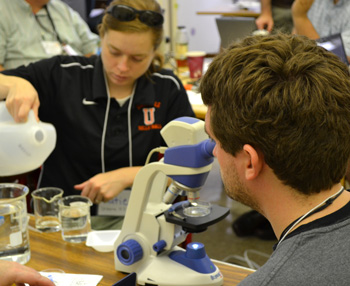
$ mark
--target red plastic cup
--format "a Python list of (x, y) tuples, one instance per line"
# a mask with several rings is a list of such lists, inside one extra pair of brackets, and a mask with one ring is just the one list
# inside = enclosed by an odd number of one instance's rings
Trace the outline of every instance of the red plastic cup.
[(191, 51), (186, 54), (190, 73), (190, 78), (194, 79), (198, 79), (201, 78), (203, 71), (203, 65), (206, 54), (204, 51)]

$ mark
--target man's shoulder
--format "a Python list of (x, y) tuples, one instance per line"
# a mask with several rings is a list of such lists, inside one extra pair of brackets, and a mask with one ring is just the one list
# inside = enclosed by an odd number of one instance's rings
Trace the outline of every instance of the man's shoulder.
[[(75, 14), (79, 15), (80, 14), (76, 11), (69, 5), (63, 1), (59, 0), (50, 0), (47, 6), (51, 14), (55, 15), (55, 17), (60, 18), (66, 21), (72, 21), (72, 16)], [(80, 20), (83, 21), (83, 19)]]
[(23, 17), (23, 15), (21, 14), (28, 12), (30, 8), (29, 4), (25, 1), (17, 0), (10, 0), (12, 1), (4, 0), (0, 0), (0, 11), (1, 15), (0, 20), (2, 21), (10, 19), (15, 22), (19, 21), (20, 20), (16, 17), (18, 16)]
[(278, 247), (265, 264), (254, 273), (248, 276), (240, 285), (261, 285), (265, 283), (265, 285), (293, 285), (302, 284), (303, 281), (308, 281), (308, 285), (320, 285), (315, 277), (323, 277), (325, 282), (323, 285), (332, 285), (332, 283), (327, 284), (327, 279), (334, 277), (344, 278), (350, 266), (350, 263), (347, 262), (350, 255), (350, 249), (348, 246), (348, 236), (350, 229), (350, 218), (344, 218), (344, 219), (332, 225), (325, 226), (300, 233), (287, 239)]
[(20, 6), (21, 4), (25, 5), (24, 3), (20, 3), (24, 1), (16, 0), (9, 1), (7, 0), (0, 0), (0, 7), (11, 6)]
[(69, 10), (71, 9), (69, 5), (63, 1), (59, 0), (50, 0), (49, 3), (50, 6), (55, 7), (61, 10), (61, 9), (65, 9)]

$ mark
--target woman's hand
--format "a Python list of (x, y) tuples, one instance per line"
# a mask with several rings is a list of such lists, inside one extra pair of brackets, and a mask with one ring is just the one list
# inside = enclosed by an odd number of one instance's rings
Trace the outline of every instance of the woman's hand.
[(271, 32), (273, 28), (274, 24), (274, 22), (271, 13), (270, 14), (266, 13), (267, 14), (262, 14), (257, 18), (255, 24), (256, 22), (257, 29), (260, 30), (266, 29), (269, 32)]
[(30, 82), (26, 80), (19, 77), (0, 75), (0, 98), (6, 98), (6, 106), (9, 112), (12, 116), (16, 122), (26, 122), (29, 112), (32, 108), (38, 121), (38, 111), (40, 103), (37, 92)]
[(125, 167), (112, 171), (98, 174), (86, 181), (80, 184), (74, 186), (75, 189), (82, 191), (80, 195), (90, 198), (91, 201), (95, 203), (106, 202), (112, 199), (117, 196), (125, 189), (132, 186), (134, 180), (137, 173), (141, 167)]
[(17, 285), (24, 285), (24, 283), (34, 286), (55, 286), (54, 283), (47, 278), (41, 275), (37, 271), (33, 269), (15, 262), (0, 260), (0, 286), (10, 286), (14, 284)]

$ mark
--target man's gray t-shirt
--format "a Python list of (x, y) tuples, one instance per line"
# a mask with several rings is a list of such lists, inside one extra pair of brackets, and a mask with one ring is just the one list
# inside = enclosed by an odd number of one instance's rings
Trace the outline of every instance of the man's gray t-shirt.
[(257, 285), (261, 286), (266, 285), (287, 286), (306, 285), (311, 286), (350, 285), (350, 202), (346, 206), (334, 213), (307, 224), (301, 226), (287, 236), (276, 249), (267, 262), (262, 267), (242, 281), (239, 285), (243, 286), (247, 285), (252, 286)]

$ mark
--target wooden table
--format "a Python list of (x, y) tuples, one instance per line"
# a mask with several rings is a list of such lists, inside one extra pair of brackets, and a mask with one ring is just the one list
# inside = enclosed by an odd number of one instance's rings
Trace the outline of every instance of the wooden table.
[(200, 119), (204, 120), (208, 108), (202, 102), (199, 102), (198, 98), (201, 95), (196, 92), (197, 91), (189, 92), (188, 91), (192, 86), (195, 82), (195, 80), (191, 79), (189, 75), (188, 67), (180, 67), (182, 68), (178, 68), (175, 72), (176, 74), (182, 82), (184, 86), (188, 93), (190, 103), (194, 112), (196, 117)]
[(192, 108), (195, 114), (196, 118), (204, 120), (208, 109), (207, 106), (202, 103), (203, 104), (196, 104), (195, 101), (193, 101), (192, 97), (200, 97), (200, 94), (196, 92), (193, 92), (187, 91), (188, 95), (189, 95), (189, 99), (191, 103)]
[(218, 15), (230, 17), (254, 17), (256, 18), (260, 16), (260, 11), (257, 10), (239, 9), (234, 5), (219, 5), (206, 10), (198, 11), (197, 14), (200, 15)]
[(199, 119), (205, 120), (205, 116), (207, 112), (207, 107), (204, 105), (196, 105), (192, 104), (192, 108), (195, 114), (195, 116)]
[[(29, 229), (30, 237), (31, 259), (26, 265), (40, 271), (48, 269), (62, 269), (65, 273), (88, 274), (103, 275), (103, 278), (98, 285), (103, 286), (111, 286), (126, 275), (115, 270), (113, 252), (105, 253), (98, 252), (82, 243), (80, 244), (74, 244), (63, 241), (60, 232), (52, 233), (42, 233)], [(248, 275), (254, 271), (252, 270), (225, 263), (214, 261), (221, 271), (224, 277), (224, 285), (236, 285)], [(30, 215), (30, 226), (34, 227), (34, 217)]]

